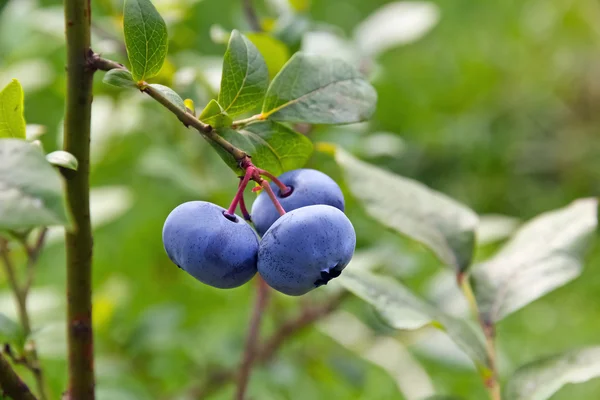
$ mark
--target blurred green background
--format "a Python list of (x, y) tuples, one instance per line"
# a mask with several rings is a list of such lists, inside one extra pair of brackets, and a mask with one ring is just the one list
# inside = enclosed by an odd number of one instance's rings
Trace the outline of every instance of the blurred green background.
[[(344, 127), (316, 127), (309, 134), (314, 141), (334, 142), (370, 162), (418, 180), (457, 199), (484, 215), (481, 236), (509, 232), (515, 224), (550, 209), (562, 207), (574, 199), (599, 193), (600, 153), (600, 4), (593, 0), (541, 0), (390, 2), (379, 0), (268, 0), (255, 2), (261, 18), (293, 51), (299, 48), (347, 58), (371, 77), (380, 97), (372, 122)], [(101, 400), (190, 399), (210, 371), (218, 367), (235, 367), (239, 361), (253, 297), (253, 284), (225, 292), (202, 285), (176, 268), (168, 259), (161, 244), (161, 227), (168, 213), (181, 202), (197, 199), (228, 205), (238, 183), (233, 174), (202, 139), (142, 94), (103, 86), (102, 73), (96, 75), (92, 137), (92, 215), (95, 226), (94, 294), (98, 393)], [(485, 391), (469, 360), (443, 335), (428, 329), (407, 333), (394, 332), (365, 304), (351, 297), (334, 316), (289, 341), (270, 364), (256, 369), (250, 388), (251, 399), (419, 399), (435, 393), (460, 395), (469, 400), (484, 399)], [(0, 87), (17, 77), (24, 86), (26, 119), (32, 135), (44, 131), (40, 138), (47, 153), (59, 148), (65, 91), (63, 21), (60, 0), (4, 0), (0, 2)], [(584, 276), (505, 319), (498, 326), (499, 363), (503, 379), (521, 364), (552, 353), (600, 342), (600, 254), (594, 250), (587, 259)], [(169, 25), (170, 45), (168, 62), (158, 79), (202, 107), (217, 93), (224, 35), (233, 28), (249, 31), (239, 0), (153, 0)], [(454, 288), (453, 278), (425, 248), (386, 231), (368, 218), (351, 198), (347, 210), (358, 232), (359, 260), (376, 260), (413, 289), (454, 315), (466, 315), (466, 307)], [(53, 397), (58, 399), (66, 381), (64, 318), (64, 252), (60, 230), (52, 230), (30, 301), (35, 333)], [(125, 62), (120, 16), (121, 0), (93, 0), (93, 48), (109, 58)], [(335, 286), (295, 299), (276, 294), (265, 321), (265, 335), (305, 304), (321, 302)], [(600, 381), (563, 388), (554, 399), (600, 399)], [(1, 275), (0, 312), (16, 315), (5, 280)], [(309, 166), (340, 176), (327, 155), (315, 154)], [(480, 259), (491, 254), (499, 242), (491, 240), (478, 248)], [(229, 384), (209, 399), (231, 399), (234, 388)]]

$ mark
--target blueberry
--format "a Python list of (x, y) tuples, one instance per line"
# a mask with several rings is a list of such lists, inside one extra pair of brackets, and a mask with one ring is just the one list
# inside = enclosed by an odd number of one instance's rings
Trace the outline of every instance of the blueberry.
[[(344, 200), (342, 192), (336, 182), (327, 175), (319, 171), (311, 169), (299, 169), (286, 172), (277, 178), (290, 188), (291, 193), (281, 193), (280, 189), (272, 181), (270, 185), (277, 196), (279, 201), (286, 212), (310, 205), (324, 204), (332, 206), (344, 212)], [(279, 214), (275, 208), (267, 193), (263, 190), (253, 204), (251, 213), (252, 219), (258, 233), (262, 236), (279, 217)]]
[(259, 242), (257, 236), (251, 227), (241, 218), (235, 215), (227, 215), (225, 209), (214, 204), (201, 201), (193, 201), (179, 205), (170, 213), (165, 222), (162, 235), (165, 249), (170, 259), (178, 266), (203, 283), (219, 288), (232, 288), (240, 286), (250, 280), (255, 274), (257, 270), (257, 254)]
[(259, 248), (258, 257), (258, 270), (263, 279), (273, 288), (285, 294), (295, 296), (304, 294), (338, 276), (350, 261), (354, 252), (356, 241), (355, 231), (351, 223), (342, 211), (328, 205), (312, 205), (288, 212), (276, 221), (262, 238)]

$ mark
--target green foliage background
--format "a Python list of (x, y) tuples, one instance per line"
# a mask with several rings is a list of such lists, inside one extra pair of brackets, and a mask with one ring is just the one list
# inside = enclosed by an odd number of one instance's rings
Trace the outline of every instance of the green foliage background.
[[(505, 214), (525, 220), (541, 212), (564, 206), (573, 199), (598, 193), (600, 104), (600, 33), (597, 28), (600, 8), (594, 0), (507, 0), (494, 2), (432, 1), (439, 8), (440, 22), (420, 40), (390, 49), (377, 57), (372, 79), (380, 98), (372, 123), (345, 127), (318, 127), (309, 134), (314, 141), (335, 142), (364, 159), (420, 181), (463, 202), (481, 214)], [(179, 203), (197, 198), (228, 205), (238, 181), (205, 141), (143, 95), (102, 85), (102, 73), (96, 76), (92, 141), (95, 238), (95, 327), (99, 398), (106, 400), (185, 398), (215, 366), (234, 367), (238, 363), (253, 297), (251, 284), (228, 292), (203, 286), (173, 266), (162, 249), (160, 233), (166, 215)], [(64, 48), (62, 12), (57, 0), (0, 0), (0, 87), (17, 77), (24, 85), (26, 121), (47, 127), (41, 139), (47, 152), (59, 149), (64, 97)], [(254, 399), (402, 399), (394, 377), (315, 328), (290, 341), (269, 366), (257, 369), (249, 390)], [(498, 327), (500, 369), (504, 377), (521, 364), (546, 355), (581, 346), (598, 344), (600, 325), (600, 260), (597, 250), (589, 256), (582, 277), (502, 321)], [(216, 93), (211, 80), (220, 67), (225, 45), (210, 39), (211, 26), (248, 31), (238, 0), (163, 0), (154, 2), (170, 27), (168, 62), (155, 82), (171, 86), (201, 109)], [(367, 305), (353, 298), (342, 308), (356, 316), (377, 338), (392, 338), (407, 348), (430, 376), (437, 392), (477, 400), (485, 397), (481, 383), (469, 363), (449, 345), (429, 330), (400, 334), (390, 329)], [(54, 232), (41, 259), (37, 280), (30, 301), (36, 334), (54, 399), (58, 397), (65, 384), (64, 291), (64, 256), (60, 232)], [(387, 250), (384, 265), (413, 289), (434, 301), (452, 304), (442, 291), (450, 278), (436, 259), (422, 247), (388, 232), (374, 222), (350, 198), (347, 210), (357, 229), (360, 250), (365, 257)], [(378, 0), (314, 0), (307, 12), (316, 30), (328, 30), (348, 40), (361, 20), (386, 2)], [(119, 0), (94, 0), (94, 50), (125, 63)], [(318, 302), (324, 293), (317, 291), (300, 300), (276, 295), (265, 325), (266, 334), (304, 302)], [(599, 399), (600, 381), (562, 388), (555, 399)], [(315, 153), (308, 165), (340, 177), (329, 155)], [(12, 316), (12, 299), (3, 276), (0, 310)], [(257, 1), (260, 15), (276, 18), (275, 7)], [(231, 399), (233, 388), (228, 386), (210, 399)], [(480, 259), (492, 253), (496, 244), (480, 247)]]

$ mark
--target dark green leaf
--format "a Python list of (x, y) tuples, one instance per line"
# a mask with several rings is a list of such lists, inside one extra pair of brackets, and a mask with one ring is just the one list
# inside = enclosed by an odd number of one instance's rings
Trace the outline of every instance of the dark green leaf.
[(257, 48), (264, 58), (267, 66), (270, 78), (274, 78), (283, 67), (290, 57), (290, 53), (288, 47), (279, 40), (265, 33), (248, 33), (246, 36)]
[(137, 88), (136, 83), (133, 78), (131, 72), (123, 69), (114, 69), (107, 72), (104, 77), (103, 82), (110, 85), (118, 87), (129, 88)]
[(583, 257), (589, 241), (594, 235), (597, 224), (597, 200), (592, 198), (578, 200), (564, 208), (542, 214), (523, 226), (507, 244), (491, 259), (475, 267), (473, 273), (476, 294), (483, 317), (488, 321), (495, 322), (575, 278), (581, 273)]
[(39, 226), (64, 225), (69, 225), (69, 222), (62, 193), (62, 187), (59, 174), (46, 160), (39, 147), (32, 145), (28, 142), (14, 139), (1, 139), (0, 144), (0, 230), (18, 230), (31, 228)]
[(165, 97), (171, 103), (175, 105), (184, 112), (187, 111), (185, 104), (183, 100), (175, 91), (168, 87), (163, 85), (157, 84), (151, 84), (147, 85), (155, 89), (161, 93), (163, 97)]
[(374, 89), (354, 67), (342, 60), (320, 56), (296, 53), (286, 64), (270, 85), (266, 95), (262, 110), (263, 117), (279, 121), (331, 124), (353, 123), (366, 120), (374, 113), (377, 95)]
[[(279, 123), (266, 121), (249, 125), (239, 131), (226, 128), (218, 131), (223, 137), (249, 154), (252, 158), (253, 163), (277, 176), (288, 170), (300, 168), (305, 164), (312, 153), (312, 142), (305, 136)], [(231, 154), (223, 152), (217, 147), (221, 156), (234, 171), (241, 172)]]
[(218, 98), (218, 102), (229, 115), (234, 116), (254, 109), (262, 102), (269, 82), (268, 70), (263, 57), (254, 44), (235, 29), (230, 38), (227, 50), (224, 57), (220, 92)]
[(145, 80), (157, 75), (162, 67), (167, 53), (168, 41), (166, 24), (150, 0), (125, 0), (124, 7), (124, 29), (125, 41), (129, 59), (131, 64), (131, 70), (133, 78), (137, 81)]
[(209, 102), (200, 115), (199, 119), (203, 122), (210, 125), (215, 128), (219, 128), (229, 126), (233, 123), (231, 118), (222, 108), (217, 101), (213, 99)]
[(76, 158), (71, 154), (65, 151), (55, 151), (46, 155), (47, 161), (53, 165), (73, 170), (77, 170), (78, 166), (78, 162)]
[(24, 106), (24, 96), (22, 88), (18, 80), (14, 79), (0, 92), (0, 138), (10, 138), (25, 139), (26, 135), (26, 126), (23, 114)]
[(464, 322), (443, 313), (431, 305), (418, 298), (408, 289), (392, 278), (373, 274), (369, 272), (360, 270), (345, 270), (343, 274), (338, 278), (342, 285), (359, 297), (373, 306), (393, 328), (405, 330), (412, 330), (427, 326), (433, 326), (446, 332), (451, 339), (472, 359), (480, 370), (486, 370), (487, 360), (485, 348), (481, 337)]
[(591, 347), (553, 356), (527, 364), (516, 371), (507, 384), (504, 399), (509, 400), (544, 400), (548, 399), (567, 383), (583, 383), (593, 378), (600, 377), (600, 347)]
[(475, 240), (475, 231), (478, 221), (477, 215), (473, 211), (443, 194), (435, 191), (418, 182), (386, 171), (357, 159), (341, 149), (336, 149), (335, 158), (344, 173), (346, 182), (354, 196), (362, 203), (368, 214), (382, 224), (426, 245), (445, 263), (458, 271), (465, 271), (471, 263)]

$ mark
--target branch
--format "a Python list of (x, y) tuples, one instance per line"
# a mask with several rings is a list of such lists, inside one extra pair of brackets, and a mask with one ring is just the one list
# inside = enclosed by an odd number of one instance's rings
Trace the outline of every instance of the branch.
[(93, 245), (89, 206), (90, 136), (92, 92), (94, 69), (89, 65), (91, 9), (89, 0), (64, 0), (67, 59), (67, 77), (66, 104), (64, 122), (64, 150), (75, 156), (79, 164), (78, 170), (66, 177), (67, 204), (73, 218), (74, 230), (66, 231), (67, 288), (67, 329), (69, 378), (68, 389), (68, 399), (73, 400), (91, 400), (95, 399), (92, 318), (92, 253)]
[(4, 356), (0, 352), (0, 387), (5, 395), (14, 400), (36, 400), (36, 397), (32, 393), (27, 385), (21, 380)]
[[(302, 309), (298, 316), (282, 324), (277, 330), (259, 349), (256, 354), (256, 362), (262, 365), (268, 363), (287, 340), (298, 334), (318, 320), (324, 318), (335, 310), (343, 301), (348, 296), (349, 292), (343, 292), (327, 300), (325, 304), (318, 306), (308, 306)], [(236, 374), (234, 370), (224, 369), (218, 369), (207, 377), (203, 386), (195, 387), (190, 390), (190, 398), (203, 399), (236, 379)]]

